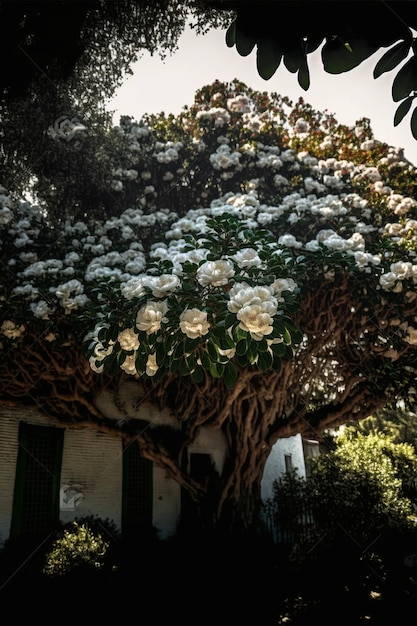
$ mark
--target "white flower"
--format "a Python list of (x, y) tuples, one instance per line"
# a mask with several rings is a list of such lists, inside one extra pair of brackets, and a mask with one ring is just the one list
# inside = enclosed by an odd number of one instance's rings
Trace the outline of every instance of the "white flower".
[(86, 130), (86, 126), (83, 125), (76, 117), (70, 118), (64, 115), (56, 120), (53, 125), (49, 126), (47, 133), (52, 139), (63, 139), (68, 142), (81, 133)]
[(239, 268), (244, 268), (259, 267), (263, 264), (256, 250), (252, 248), (244, 248), (231, 257), (235, 260)]
[(232, 287), (229, 293), (230, 301), (228, 304), (228, 308), (232, 313), (236, 313), (239, 321), (239, 327), (243, 330), (250, 333), (252, 338), (258, 341), (262, 339), (264, 335), (272, 333), (273, 316), (277, 313), (278, 301), (274, 296), (272, 288), (267, 286), (250, 287), (245, 283), (238, 283)]
[(175, 291), (180, 284), (180, 280), (178, 276), (173, 274), (163, 274), (163, 275), (154, 277), (150, 276), (146, 278), (145, 283), (147, 286), (151, 288), (154, 297), (164, 297), (168, 293)]
[(229, 296), (230, 300), (228, 306), (229, 311), (233, 313), (237, 313), (244, 307), (252, 304), (261, 306), (266, 302), (271, 302), (275, 309), (275, 315), (278, 303), (276, 299), (273, 295), (273, 290), (268, 286), (262, 286), (250, 287), (245, 283), (236, 283), (229, 292)]
[(156, 361), (156, 354), (149, 354), (148, 357), (146, 365), (146, 374), (151, 377), (155, 375), (157, 372), (159, 368)]
[(117, 338), (121, 348), (126, 351), (138, 350), (139, 346), (139, 341), (137, 335), (132, 328), (127, 328), (122, 331), (118, 334), (118, 338)]
[(295, 236), (294, 236), (290, 234), (286, 234), (281, 236), (280, 236), (278, 240), (278, 243), (284, 246), (291, 248), (291, 247), (296, 248), (301, 248), (303, 244), (300, 242), (296, 240)]
[(235, 273), (232, 262), (222, 259), (214, 261), (207, 261), (200, 266), (197, 271), (197, 281), (203, 286), (211, 285), (215, 287), (227, 284), (230, 278), (234, 276)]
[(123, 371), (129, 375), (136, 375), (137, 372), (136, 367), (136, 353), (134, 353), (130, 355), (127, 355), (124, 361), (120, 366)]
[(251, 101), (247, 96), (243, 94), (239, 94), (233, 98), (229, 98), (227, 101), (227, 107), (230, 111), (234, 112), (245, 113), (249, 113), (251, 109)]
[(279, 297), (283, 291), (287, 291), (294, 292), (297, 288), (297, 283), (291, 278), (281, 278), (275, 280), (270, 286), (274, 293), (274, 295)]
[(25, 326), (23, 325), (17, 326), (13, 321), (9, 320), (5, 320), (2, 324), (1, 328), (1, 332), (7, 337), (11, 339), (19, 338), (23, 334), (25, 330)]
[(60, 303), (63, 307), (68, 308), (68, 303), (72, 301), (72, 297), (78, 295), (83, 294), (84, 289), (82, 284), (78, 279), (74, 279), (58, 286), (55, 292), (57, 297), (60, 301)]
[(107, 347), (105, 347), (105, 346), (102, 342), (98, 341), (94, 349), (94, 356), (95, 360), (101, 361), (103, 360), (113, 352), (114, 346), (115, 341), (110, 341)]
[(182, 332), (190, 339), (195, 339), (208, 333), (210, 325), (207, 319), (207, 313), (196, 308), (187, 309), (180, 314), (180, 327)]
[(148, 300), (148, 302), (138, 311), (136, 319), (136, 326), (140, 331), (144, 331), (149, 335), (156, 332), (160, 329), (162, 322), (166, 322), (168, 321), (166, 317), (164, 317), (168, 310), (168, 307), (165, 300), (161, 302), (155, 302)]
[(240, 320), (239, 327), (243, 330), (249, 332), (252, 338), (258, 341), (263, 339), (264, 335), (267, 335), (271, 333), (273, 329), (273, 316), (277, 311), (272, 302), (265, 302), (261, 305), (256, 305), (252, 304), (241, 308), (237, 314), (237, 318)]
[(35, 317), (41, 319), (49, 320), (49, 315), (54, 313), (55, 309), (48, 306), (47, 302), (43, 300), (38, 301), (30, 303), (30, 308), (34, 316)]
[(144, 287), (145, 285), (145, 279), (144, 275), (139, 277), (135, 277), (130, 279), (125, 283), (121, 287), (121, 293), (125, 299), (130, 300), (136, 297), (142, 297), (145, 293)]
[(96, 365), (96, 358), (93, 356), (92, 355), (89, 359), (89, 363), (91, 370), (97, 373), (102, 373), (104, 369), (104, 364), (98, 367)]

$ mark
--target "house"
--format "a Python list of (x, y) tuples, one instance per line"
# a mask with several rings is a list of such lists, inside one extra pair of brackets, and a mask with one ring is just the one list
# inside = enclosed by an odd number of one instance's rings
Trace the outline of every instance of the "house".
[[(155, 527), (161, 540), (175, 535), (184, 501), (180, 485), (168, 475), (164, 469), (141, 457), (137, 445), (126, 446), (121, 439), (110, 434), (75, 425), (53, 422), (35, 408), (10, 407), (2, 406), (0, 410), (0, 547), (9, 537), (39, 532), (55, 526), (59, 519), (64, 524), (78, 518), (92, 515), (112, 521), (123, 533), (131, 528)], [(137, 385), (127, 383), (122, 393), (123, 411), (114, 403), (113, 396), (105, 390), (97, 400), (97, 406), (106, 417), (116, 420), (125, 419), (127, 406), (130, 419), (144, 419), (150, 426), (167, 425), (179, 428), (178, 420), (167, 410), (162, 411), (145, 400), (137, 409)], [(261, 487), (262, 499), (272, 497), (272, 482), (285, 472), (294, 469), (305, 477), (304, 449), (301, 434), (276, 442), (266, 464)], [(221, 474), (227, 451), (227, 443), (222, 432), (202, 428), (194, 442), (188, 448), (188, 467), (196, 472), (208, 461)]]

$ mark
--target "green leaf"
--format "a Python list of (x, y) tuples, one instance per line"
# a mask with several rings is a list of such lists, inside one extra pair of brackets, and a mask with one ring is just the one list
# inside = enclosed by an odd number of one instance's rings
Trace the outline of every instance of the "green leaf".
[(247, 350), (248, 347), (247, 342), (244, 338), (243, 340), (240, 340), (236, 345), (236, 354), (240, 356), (242, 356), (246, 354)]
[(304, 47), (306, 54), (308, 54), (315, 51), (322, 43), (324, 39), (323, 35), (319, 34), (321, 35), (310, 35), (304, 43)]
[(238, 326), (234, 328), (233, 333), (234, 336), (236, 341), (237, 342), (243, 339), (244, 340), (246, 341), (248, 337), (248, 333), (242, 329)]
[(291, 330), (292, 343), (295, 344), (301, 343), (303, 341), (304, 335), (303, 331), (300, 329), (298, 328), (294, 330)]
[(188, 362), (189, 361), (185, 358), (179, 360), (179, 372), (181, 376), (185, 376), (189, 374), (190, 372), (190, 368)]
[(176, 346), (174, 350), (174, 355), (175, 359), (182, 358), (183, 358), (184, 354), (184, 350), (185, 346), (184, 341), (179, 341)]
[[(324, 70), (331, 74), (336, 74), (346, 72), (356, 67), (363, 61), (374, 53), (380, 45), (372, 44), (362, 37), (345, 42), (339, 37), (333, 37), (328, 39), (322, 48), (321, 54)], [(346, 45), (347, 43), (351, 50), (350, 52)]]
[(236, 48), (238, 52), (241, 56), (245, 56), (249, 55), (252, 51), (256, 43), (256, 38), (248, 32), (246, 25), (242, 24), (241, 20), (238, 18), (235, 23), (235, 42)]
[(235, 365), (233, 363), (229, 362), (225, 365), (224, 370), (223, 379), (225, 383), (228, 388), (233, 388), (237, 380), (239, 372)]
[(263, 38), (257, 41), (257, 70), (259, 75), (265, 80), (269, 80), (273, 75), (281, 63), (282, 57), (282, 50), (278, 43), (275, 39), (267, 38)]
[(218, 339), (218, 343), (221, 349), (224, 350), (229, 350), (235, 347), (235, 343), (231, 337), (227, 334), (222, 337)]
[(210, 362), (210, 368), (209, 370), (211, 375), (215, 378), (222, 378), (224, 373), (224, 365), (217, 363)]
[(412, 57), (401, 68), (394, 79), (392, 86), (392, 97), (395, 103), (407, 97), (413, 91), (417, 89), (417, 57)]
[(286, 351), (286, 347), (284, 343), (282, 342), (276, 344), (272, 344), (271, 347), (273, 354), (277, 357), (281, 357), (285, 355)]
[(227, 47), (232, 47), (235, 45), (236, 41), (236, 20), (234, 20), (227, 29), (225, 39)]
[(181, 364), (181, 359), (173, 359), (169, 366), (169, 368), (171, 372), (175, 372), (179, 370), (180, 362)]
[(394, 120), (394, 126), (397, 126), (403, 119), (410, 109), (414, 98), (413, 96), (409, 96), (408, 98), (404, 99), (398, 107), (395, 113)]
[(254, 341), (249, 344), (248, 347), (246, 354), (246, 357), (250, 364), (255, 364), (258, 359), (258, 353), (256, 343), (258, 343)]
[(375, 67), (373, 72), (373, 76), (375, 79), (379, 77), (384, 73), (390, 71), (399, 65), (407, 56), (409, 52), (411, 45), (411, 41), (401, 41), (387, 51), (380, 59), (377, 63)]
[(204, 379), (204, 372), (203, 370), (200, 366), (196, 366), (194, 370), (191, 373), (192, 379), (193, 377), (194, 382), (199, 383), (201, 383)]
[(287, 328), (285, 328), (282, 334), (283, 338), (283, 341), (285, 345), (290, 345), (292, 342), (291, 334)]
[(186, 338), (184, 342), (184, 353), (193, 353), (197, 346), (199, 342), (199, 340), (198, 339), (194, 339)]
[(410, 125), (413, 137), (417, 140), (417, 107), (416, 107), (413, 112), (411, 118)]
[(261, 371), (265, 372), (269, 369), (270, 369), (273, 363), (273, 358), (270, 352), (261, 352), (263, 353), (259, 353), (257, 363), (258, 366)]
[(232, 327), (236, 322), (236, 315), (232, 313), (228, 313), (225, 318), (224, 323), (226, 329), (228, 329)]
[(306, 91), (309, 89), (310, 83), (310, 75), (306, 56), (305, 56), (300, 66), (297, 77), (299, 85)]
[(262, 340), (258, 341), (256, 341), (256, 345), (258, 352), (264, 352), (268, 351), (268, 344), (266, 339), (264, 337)]
[(211, 363), (211, 361), (207, 353), (208, 352), (203, 351), (201, 354), (201, 360), (202, 366), (206, 371), (210, 371)]
[(301, 66), (305, 57), (305, 54), (301, 47), (284, 53), (284, 64), (287, 69), (292, 73), (297, 72)]
[(235, 359), (235, 360), (240, 367), (246, 367), (248, 363), (246, 356), (246, 352), (244, 355), (240, 355), (236, 354)]
[(160, 366), (164, 363), (165, 359), (167, 356), (167, 352), (166, 347), (163, 342), (161, 342), (157, 344), (156, 351), (156, 360), (158, 365)]
[(206, 344), (208, 353), (210, 358), (214, 362), (218, 360), (218, 356), (219, 356), (218, 352), (218, 348), (214, 342), (210, 339), (209, 339)]

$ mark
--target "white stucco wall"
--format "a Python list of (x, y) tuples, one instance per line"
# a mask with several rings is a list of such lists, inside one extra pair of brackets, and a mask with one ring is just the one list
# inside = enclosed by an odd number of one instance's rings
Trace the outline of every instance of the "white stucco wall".
[(278, 440), (273, 447), (266, 463), (261, 484), (261, 496), (263, 500), (270, 499), (273, 495), (273, 482), (286, 473), (285, 459), (285, 455), (291, 455), (291, 460), (292, 466), (301, 477), (306, 477), (302, 438), (300, 434), (291, 437)]
[(188, 448), (188, 454), (201, 453), (210, 455), (216, 471), (221, 475), (226, 457), (227, 451), (227, 442), (224, 434), (218, 430), (212, 430), (202, 427), (199, 431), (196, 438)]
[(179, 484), (167, 475), (166, 471), (154, 465), (153, 477), (154, 475), (153, 490), (153, 524), (158, 532), (158, 538), (165, 539), (175, 535), (180, 514), (181, 494), (181, 489)]
[(1, 421), (0, 438), (0, 545), (2, 545), (8, 537), (10, 532), (15, 474), (15, 469), (18, 447), (18, 429), (19, 423), (11, 410), (11, 412), (3, 410), (0, 417)]
[(111, 519), (119, 528), (121, 523), (122, 465), (122, 443), (120, 439), (104, 433), (99, 433), (89, 429), (73, 429), (69, 428), (65, 430), (61, 475), (61, 488), (68, 485), (81, 498), (73, 510), (64, 510), (61, 505), (60, 517), (63, 522), (71, 521), (76, 517), (81, 517), (93, 515)]
[(112, 391), (103, 390), (96, 400), (96, 405), (105, 417), (116, 420), (123, 420), (140, 419), (149, 422), (150, 426), (168, 425), (174, 428), (180, 428), (178, 420), (173, 416), (169, 409), (161, 409), (147, 399), (142, 386), (136, 382), (130, 382), (127, 380), (120, 385), (116, 405)]

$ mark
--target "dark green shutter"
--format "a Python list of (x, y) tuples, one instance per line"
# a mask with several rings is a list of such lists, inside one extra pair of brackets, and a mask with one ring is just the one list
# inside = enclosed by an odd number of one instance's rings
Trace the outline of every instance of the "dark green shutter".
[(37, 537), (46, 536), (57, 526), (59, 519), (59, 492), (63, 445), (64, 429), (32, 425), (20, 422), (18, 435), (19, 447), (17, 458), (11, 530), (11, 537)]

